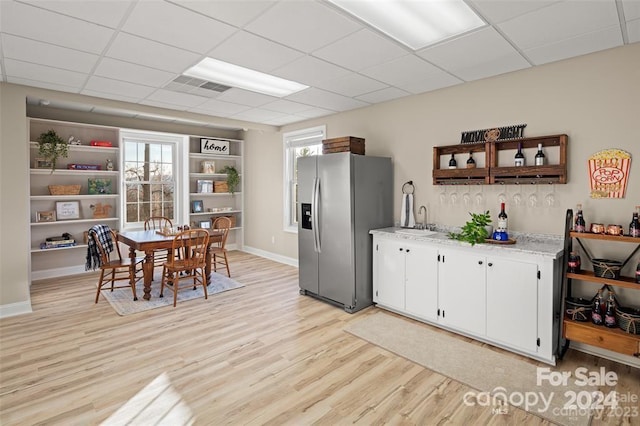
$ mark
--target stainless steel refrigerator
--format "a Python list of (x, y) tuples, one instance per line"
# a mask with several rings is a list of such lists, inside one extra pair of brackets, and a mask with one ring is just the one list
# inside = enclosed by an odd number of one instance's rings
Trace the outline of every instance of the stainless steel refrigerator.
[(393, 175), (391, 159), (353, 154), (346, 152), (298, 158), (298, 201), (297, 205), (298, 225), (299, 279), (300, 293), (313, 296), (340, 306), (352, 313), (372, 304), (372, 239), (369, 230), (393, 225)]

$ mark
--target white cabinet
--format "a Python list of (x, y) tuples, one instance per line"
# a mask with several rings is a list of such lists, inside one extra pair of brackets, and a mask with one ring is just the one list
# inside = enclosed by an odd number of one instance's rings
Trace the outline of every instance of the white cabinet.
[(422, 319), (437, 320), (437, 249), (425, 245), (401, 240), (381, 239), (375, 243), (376, 269), (374, 276), (374, 302), (395, 310), (402, 311)]
[(537, 321), (532, 320), (537, 318), (538, 298), (538, 268), (536, 264), (500, 258), (491, 258), (487, 264), (487, 310), (486, 333), (489, 338), (513, 347), (532, 352), (536, 351), (538, 337)]
[[(211, 226), (216, 217), (227, 216), (232, 220), (232, 231), (229, 235), (227, 245), (234, 245), (237, 249), (242, 243), (242, 219), (244, 207), (242, 174), (243, 170), (243, 141), (235, 139), (216, 138), (201, 136), (189, 136), (189, 176), (190, 208), (189, 222), (193, 226)], [(201, 139), (213, 140), (228, 146), (225, 154), (201, 153)], [(234, 167), (239, 175), (240, 181), (233, 194), (226, 184), (227, 174), (223, 172), (226, 166)]]
[[(81, 124), (39, 119), (29, 119), (30, 181), (30, 206), (31, 224), (30, 229), (31, 279), (38, 279), (50, 276), (74, 274), (84, 272), (86, 245), (83, 233), (96, 223), (104, 223), (115, 229), (119, 226), (119, 195), (120, 185), (118, 168), (119, 162), (119, 129), (110, 127)], [(54, 172), (41, 161), (37, 141), (39, 135), (53, 129), (65, 142), (72, 136), (81, 141), (81, 145), (69, 145), (68, 158), (58, 158)], [(71, 234), (77, 245), (57, 248), (40, 248), (47, 238), (60, 236), (66, 233)], [(111, 146), (90, 146), (91, 141), (111, 142)], [(107, 159), (113, 164), (113, 170), (106, 170)], [(60, 216), (63, 211), (69, 213), (68, 217)], [(62, 195), (54, 195), (62, 190)], [(77, 190), (71, 191), (73, 185)], [(64, 192), (75, 192), (69, 195)]]
[(439, 294), (440, 322), (444, 325), (477, 335), (484, 335), (486, 331), (485, 315), (486, 309), (486, 290), (485, 257), (478, 254), (449, 249), (440, 249), (439, 276)]
[(413, 240), (385, 232), (372, 231), (374, 242), (374, 302), (380, 306), (411, 317), (553, 364), (557, 345), (557, 319), (560, 259), (561, 250), (546, 256), (524, 252), (520, 253), (493, 247), (453, 247), (451, 242)]

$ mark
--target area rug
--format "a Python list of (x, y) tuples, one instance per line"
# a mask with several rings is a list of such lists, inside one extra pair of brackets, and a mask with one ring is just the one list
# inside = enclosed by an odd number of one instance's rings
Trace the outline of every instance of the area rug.
[[(116, 289), (112, 292), (108, 290), (103, 290), (100, 296), (105, 298), (119, 315), (123, 316), (145, 311), (152, 309), (173, 305), (173, 291), (165, 289), (163, 298), (159, 298), (160, 288), (160, 281), (153, 281), (151, 288), (151, 296), (150, 300), (143, 300), (144, 290), (144, 284), (140, 280), (136, 286), (136, 291), (138, 298), (137, 302), (133, 300), (131, 289), (127, 288)], [(209, 297), (215, 294), (243, 287), (245, 286), (236, 281), (218, 273), (212, 272), (210, 282), (207, 288), (207, 293)], [(197, 298), (204, 298), (203, 288), (197, 285), (196, 290), (186, 288), (179, 291), (177, 299), (178, 303)]]
[(592, 393), (596, 388), (589, 386), (578, 386), (574, 374), (565, 386), (558, 385), (552, 386), (549, 380), (544, 379), (538, 384), (538, 368), (545, 369), (550, 368), (552, 373), (562, 371), (557, 368), (549, 366), (539, 367), (518, 358), (483, 347), (431, 329), (411, 320), (400, 318), (384, 312), (378, 312), (347, 325), (345, 331), (378, 346), (477, 390), (468, 394), (463, 402), (470, 405), (480, 405), (498, 414), (501, 408), (499, 402), (506, 401), (511, 407), (515, 406), (559, 425), (589, 425), (590, 414), (588, 410), (567, 410), (564, 405), (573, 403), (565, 392), (585, 392)]

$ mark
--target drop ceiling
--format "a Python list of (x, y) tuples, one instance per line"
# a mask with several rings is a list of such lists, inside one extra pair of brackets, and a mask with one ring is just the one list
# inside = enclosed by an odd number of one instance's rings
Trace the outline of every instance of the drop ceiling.
[[(517, 0), (464, 0), (487, 24), (481, 28), (415, 52), (325, 1), (301, 0), (266, 1), (236, 0), (142, 0), (136, 1), (0, 0), (0, 81), (216, 117), (279, 126), (443, 88), (640, 41), (640, 0)], [(281, 99), (236, 88), (219, 91), (180, 83), (180, 74), (207, 56), (309, 85), (305, 90)]]

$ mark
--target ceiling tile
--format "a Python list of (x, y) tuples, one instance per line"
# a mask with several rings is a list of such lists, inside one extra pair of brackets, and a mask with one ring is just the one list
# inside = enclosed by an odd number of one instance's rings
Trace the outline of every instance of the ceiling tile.
[(189, 111), (201, 113), (206, 114), (213, 114), (221, 116), (226, 117), (248, 110), (250, 107), (243, 105), (236, 104), (228, 102), (221, 101), (216, 99), (212, 99), (207, 101), (200, 105), (196, 107), (189, 109)]
[(347, 96), (354, 97), (367, 93), (380, 90), (389, 87), (385, 84), (380, 82), (359, 74), (353, 73), (349, 73), (349, 74), (318, 83), (317, 87)]
[(312, 108), (308, 105), (299, 103), (283, 99), (263, 105), (262, 108), (268, 110), (289, 114), (295, 114)]
[(594, 32), (543, 46), (526, 50), (524, 53), (537, 65), (560, 60), (614, 47), (622, 45), (622, 37), (618, 26), (600, 31)]
[(17, 59), (26, 62), (38, 63), (43, 65), (75, 71), (83, 73), (88, 73), (92, 70), (99, 58), (99, 56), (93, 54), (82, 52), (24, 38), (4, 34), (0, 36), (2, 43), (2, 47), (5, 58)]
[(362, 29), (314, 52), (313, 55), (327, 61), (355, 71), (358, 71), (393, 59), (407, 54), (406, 50), (390, 40), (379, 35), (368, 29)]
[(173, 2), (182, 6), (198, 12), (215, 19), (227, 22), (238, 27), (242, 27), (252, 20), (264, 11), (276, 3), (275, 1), (259, 0), (221, 0), (209, 1), (195, 0), (173, 0)]
[(271, 96), (236, 88), (233, 88), (226, 91), (217, 98), (219, 100), (253, 107), (257, 107), (279, 99), (279, 98)]
[(388, 84), (394, 86), (400, 87), (417, 81), (421, 81), (430, 74), (441, 72), (438, 68), (428, 63), (415, 55), (407, 55), (386, 63), (365, 69), (361, 73), (370, 77)]
[(532, 48), (554, 43), (559, 41), (619, 25), (619, 21), (615, 1), (565, 1), (528, 13), (498, 25), (502, 32), (507, 36), (522, 50), (527, 50)]
[(95, 71), (95, 75), (118, 80), (150, 86), (163, 86), (177, 76), (176, 73), (172, 73), (159, 70), (110, 58), (103, 58), (99, 63)]
[(271, 120), (281, 118), (288, 115), (281, 113), (273, 111), (266, 110), (258, 108), (253, 108), (255, 109), (250, 109), (231, 116), (231, 118), (242, 120), (258, 122), (262, 122), (267, 120)]
[(330, 8), (318, 2), (300, 1), (284, 1), (276, 4), (262, 15), (246, 26), (246, 30), (304, 52), (310, 52), (327, 45), (359, 29), (360, 25)]
[(183, 106), (188, 107), (195, 107), (200, 105), (207, 101), (207, 98), (202, 97), (189, 94), (170, 91), (169, 90), (159, 89), (147, 97), (147, 100), (160, 102)]
[(131, 6), (133, 2), (129, 0), (107, 1), (62, 1), (40, 0), (21, 0), (22, 2), (80, 19), (88, 21), (112, 28), (117, 28)]
[(59, 84), (33, 80), (19, 77), (14, 77), (7, 75), (4, 77), (6, 80), (6, 82), (14, 84), (22, 85), (26, 86), (42, 88), (63, 92), (78, 93), (80, 88), (76, 87), (73, 87)]
[(301, 121), (303, 118), (293, 115), (285, 115), (285, 116), (275, 119), (264, 120), (264, 124), (265, 124), (277, 126), (282, 126), (288, 124), (294, 123), (298, 121)]
[(135, 98), (139, 100), (148, 96), (156, 90), (152, 87), (116, 80), (96, 76), (92, 76), (88, 81), (84, 89), (97, 92), (108, 93)]
[(505, 0), (469, 0), (468, 2), (485, 18), (492, 24), (500, 23), (524, 14), (530, 12), (543, 8), (560, 1), (561, 0), (521, 0), (509, 2), (508, 7), (506, 7)]
[(417, 94), (440, 89), (462, 83), (462, 81), (455, 77), (444, 72), (439, 72), (426, 76), (421, 80), (411, 82), (398, 86), (401, 88), (413, 94)]
[(303, 111), (302, 111), (294, 115), (296, 115), (307, 119), (309, 118), (313, 118), (335, 114), (335, 111), (325, 109), (317, 107), (314, 107), (307, 110)]
[(199, 60), (201, 56), (193, 53), (124, 33), (119, 33), (107, 52), (106, 56), (166, 71), (177, 73), (181, 73)]
[(54, 84), (64, 86), (69, 86), (78, 90), (82, 87), (88, 76), (87, 74), (40, 65), (19, 61), (8, 58), (4, 60), (5, 70), (7, 76)]
[(85, 89), (81, 91), (81, 94), (88, 96), (92, 96), (94, 97), (115, 100), (126, 102), (137, 103), (141, 101), (141, 99), (136, 97), (124, 95), (113, 93), (106, 93), (101, 91), (89, 90)]
[(166, 2), (156, 1), (142, 1), (137, 3), (133, 11), (121, 29), (126, 32), (155, 40), (193, 52), (206, 53), (234, 32), (236, 28), (175, 5)]
[(629, 43), (633, 43), (638, 42), (640, 41), (640, 19), (636, 19), (627, 23), (627, 27)]
[(347, 75), (350, 71), (311, 56), (305, 56), (273, 71), (272, 74), (304, 84), (313, 86), (321, 82)]
[(466, 81), (474, 80), (529, 67), (531, 65), (494, 29), (490, 27), (480, 30), (421, 51), (416, 54)]
[(302, 56), (303, 53), (257, 36), (244, 31), (241, 31), (236, 33), (217, 47), (207, 54), (208, 56), (251, 69), (267, 73), (292, 61)]
[(20, 3), (15, 2), (1, 1), (2, 7), (0, 26), (2, 32), (31, 39), (45, 42), (91, 53), (101, 53), (115, 32), (108, 28)]
[(336, 111), (344, 111), (367, 106), (368, 104), (364, 102), (344, 96), (315, 88), (310, 88), (303, 91), (288, 96), (287, 99), (298, 102), (317, 106), (321, 108)]
[(357, 99), (374, 104), (391, 100), (399, 98), (410, 95), (410, 93), (400, 89), (393, 87), (387, 87), (387, 88), (373, 92), (362, 95), (357, 97)]

